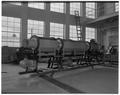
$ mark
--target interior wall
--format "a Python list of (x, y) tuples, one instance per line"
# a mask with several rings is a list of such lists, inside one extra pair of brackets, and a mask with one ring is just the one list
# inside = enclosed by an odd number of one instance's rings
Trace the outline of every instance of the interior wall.
[(97, 15), (98, 17), (105, 16), (111, 14), (115, 12), (115, 2), (111, 2), (107, 3), (109, 2), (103, 2), (105, 3), (102, 2), (100, 3), (98, 3), (97, 6)]
[(114, 46), (114, 45), (118, 46), (118, 28), (117, 27), (115, 28), (110, 28), (104, 31), (106, 33), (103, 33), (103, 45), (105, 46), (106, 50), (109, 46), (110, 45)]
[(115, 4), (113, 3), (104, 3), (105, 7), (104, 5), (104, 15), (108, 15), (114, 13), (115, 9)]

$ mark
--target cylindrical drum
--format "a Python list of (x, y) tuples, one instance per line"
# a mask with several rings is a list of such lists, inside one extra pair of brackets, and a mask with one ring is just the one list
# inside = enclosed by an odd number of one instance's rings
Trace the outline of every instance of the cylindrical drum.
[(49, 38), (34, 36), (32, 36), (29, 41), (29, 47), (33, 49), (33, 50), (37, 50), (39, 53), (38, 52), (39, 60), (42, 61), (43, 61), (45, 57), (54, 56), (56, 53), (56, 51), (58, 47), (57, 43), (58, 43), (56, 39), (54, 38)]
[(63, 41), (62, 43), (61, 39), (50, 38), (46, 38), (40, 37), (33, 35), (35, 36), (32, 36), (29, 40), (29, 47), (35, 49), (39, 49), (43, 48), (41, 49), (50, 48), (57, 48), (58, 47), (58, 43), (61, 48), (63, 45)]
[(34, 35), (35, 36), (32, 36), (29, 40), (29, 47), (35, 50), (36, 49), (38, 49), (39, 45), (39, 37), (38, 37)]

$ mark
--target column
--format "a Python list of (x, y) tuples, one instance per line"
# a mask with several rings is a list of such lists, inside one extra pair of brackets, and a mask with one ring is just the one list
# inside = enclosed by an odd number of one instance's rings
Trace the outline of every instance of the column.
[[(81, 16), (84, 17), (86, 17), (86, 3), (84, 2), (82, 3), (81, 4), (81, 10), (80, 13), (81, 11)], [(82, 28), (82, 35), (83, 39), (81, 40), (85, 41), (86, 29), (86, 28), (83, 24), (81, 28)]]
[(97, 27), (96, 31), (97, 30), (96, 36), (97, 42), (97, 43), (102, 44), (103, 44), (102, 39), (102, 32), (103, 32), (100, 27)]
[(21, 25), (20, 38), (20, 46), (24, 45), (22, 44), (24, 43), (22, 43), (24, 39), (27, 39), (27, 29), (28, 31), (27, 27), (28, 13), (28, 2), (23, 2), (22, 4), (23, 12), (22, 10), (21, 21)]
[(70, 33), (69, 26), (69, 22), (70, 18), (69, 20), (70, 16), (70, 2), (67, 2), (66, 5), (66, 11), (65, 9), (66, 15), (65, 16), (66, 20), (65, 18), (66, 22), (65, 20), (66, 23), (65, 23), (64, 36), (65, 39), (69, 39), (69, 31)]
[(85, 41), (86, 35), (85, 37), (86, 33), (86, 27), (84, 25), (80, 28), (82, 28), (82, 40)]
[(49, 20), (50, 12), (50, 2), (46, 2), (45, 5), (46, 3), (45, 13), (46, 11), (45, 15), (45, 19), (44, 30), (44, 37), (50, 37), (50, 18)]

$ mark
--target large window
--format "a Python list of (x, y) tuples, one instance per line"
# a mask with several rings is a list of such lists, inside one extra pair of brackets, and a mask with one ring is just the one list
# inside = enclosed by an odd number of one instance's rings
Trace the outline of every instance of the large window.
[(63, 38), (63, 30), (64, 32), (63, 24), (54, 23), (50, 23), (50, 37), (61, 38)]
[(90, 41), (91, 39), (95, 39), (95, 28), (90, 28), (86, 27), (86, 41)]
[(70, 29), (69, 38), (73, 40), (78, 40), (77, 37), (77, 35), (76, 26), (70, 25), (69, 28)]
[(14, 5), (21, 5), (21, 2), (7, 2)]
[(44, 33), (44, 22), (43, 21), (29, 20), (28, 21), (28, 37), (29, 39), (32, 35), (36, 35), (42, 37), (43, 37)]
[(119, 3), (115, 3), (115, 12), (118, 12), (119, 10)]
[(36, 3), (30, 2), (28, 3), (28, 7), (30, 7), (40, 9), (44, 9), (45, 7), (44, 3), (40, 2), (42, 3), (38, 2), (34, 2)]
[(2, 17), (2, 46), (18, 47), (20, 46), (20, 18), (9, 17), (3, 16)]
[(51, 3), (50, 10), (56, 12), (64, 13), (64, 3)]
[(80, 7), (81, 3), (70, 3), (70, 13), (71, 15), (75, 15), (75, 11), (79, 11), (79, 16), (80, 14)]
[(95, 3), (86, 3), (86, 17), (91, 18), (95, 18), (95, 14), (96, 8), (95, 7)]

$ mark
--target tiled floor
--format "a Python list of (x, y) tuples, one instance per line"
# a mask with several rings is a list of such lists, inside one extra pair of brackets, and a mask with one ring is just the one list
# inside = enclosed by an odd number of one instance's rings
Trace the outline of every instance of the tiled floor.
[(86, 93), (90, 94), (93, 93), (112, 93), (110, 94), (117, 93), (118, 91), (118, 70), (110, 67), (109, 68), (100, 66), (95, 66), (95, 68), (93, 71), (89, 66), (88, 68), (78, 69), (70, 71), (59, 72), (54, 75), (53, 78), (46, 77), (48, 78), (43, 77), (43, 78), (36, 76), (31, 76), (31, 74), (24, 75), (20, 75), (17, 73), (21, 71), (24, 70), (17, 65), (7, 64), (2, 64), (2, 92), (7, 93), (73, 93), (71, 92)]

